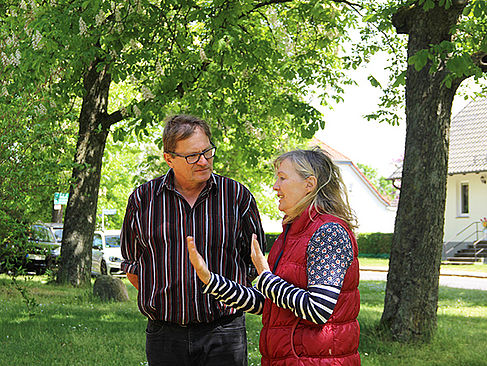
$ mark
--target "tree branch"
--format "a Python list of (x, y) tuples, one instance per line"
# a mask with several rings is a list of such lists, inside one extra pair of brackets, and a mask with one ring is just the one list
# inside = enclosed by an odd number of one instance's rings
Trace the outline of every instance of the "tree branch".
[[(293, 1), (291, 0), (269, 0), (258, 4), (251, 10), (244, 15), (247, 15), (253, 12), (258, 9), (264, 7), (271, 5), (285, 3)], [(346, 0), (332, 0), (332, 2), (337, 3), (342, 3), (354, 8), (356, 7), (363, 8), (360, 4), (351, 2), (352, 1)]]
[(472, 59), (475, 65), (479, 67), (483, 72), (487, 72), (487, 53), (483, 52), (477, 52), (472, 55)]
[(107, 127), (109, 127), (114, 124), (126, 118), (124, 116), (121, 111), (122, 110), (119, 110), (107, 115), (106, 121)]

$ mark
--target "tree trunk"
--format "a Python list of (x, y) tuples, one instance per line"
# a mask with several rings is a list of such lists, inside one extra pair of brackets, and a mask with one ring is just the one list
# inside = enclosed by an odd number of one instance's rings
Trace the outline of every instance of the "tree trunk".
[(109, 89), (111, 78), (107, 70), (109, 66), (104, 66), (98, 72), (97, 68), (101, 60), (97, 59), (89, 67), (84, 77), (85, 97), (84, 95), (79, 121), (79, 132), (75, 157), (75, 165), (72, 175), (72, 180), (65, 214), (60, 267), (57, 279), (59, 283), (69, 283), (75, 286), (83, 286), (90, 283), (91, 265), (91, 249), (96, 220), (96, 213), (103, 155), (110, 125), (107, 110)]
[[(450, 89), (441, 84), (447, 72), (444, 63), (436, 71), (430, 72), (431, 63), (427, 63), (425, 67), (418, 72), (412, 65), (408, 66), (406, 78), (406, 119), (407, 129), (400, 197), (391, 252), (386, 290), (384, 309), (380, 325), (390, 330), (394, 339), (401, 341), (428, 341), (435, 331), (437, 324), (437, 315), (439, 272), (441, 260), (446, 192), (449, 134), (452, 102), (460, 81), (456, 81)], [(426, 13), (421, 6), (414, 6), (404, 10), (400, 10), (392, 20), (398, 32), (409, 34), (408, 47), (408, 58), (422, 50), (451, 38), (449, 30), (457, 21), (462, 9), (454, 6), (447, 10), (438, 6)]]

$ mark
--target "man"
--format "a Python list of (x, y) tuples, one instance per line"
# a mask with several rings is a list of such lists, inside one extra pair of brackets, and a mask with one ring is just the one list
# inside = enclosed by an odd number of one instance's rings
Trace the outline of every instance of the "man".
[(130, 281), (139, 289), (138, 300), (139, 309), (148, 319), (146, 335), (146, 354), (150, 366), (161, 365), (247, 365), (247, 347), (244, 317), (242, 313), (220, 303), (202, 292), (202, 283), (198, 279), (189, 259), (186, 247), (186, 236), (193, 236), (196, 246), (207, 262), (211, 270), (245, 285), (249, 280), (251, 234), (256, 233), (260, 243), (264, 243), (264, 236), (255, 200), (249, 191), (240, 183), (213, 173), (213, 160), (216, 148), (211, 141), (211, 132), (207, 123), (193, 116), (177, 115), (168, 120), (163, 132), (164, 158), (171, 169), (164, 175), (138, 187), (129, 198), (121, 235), (122, 267)]

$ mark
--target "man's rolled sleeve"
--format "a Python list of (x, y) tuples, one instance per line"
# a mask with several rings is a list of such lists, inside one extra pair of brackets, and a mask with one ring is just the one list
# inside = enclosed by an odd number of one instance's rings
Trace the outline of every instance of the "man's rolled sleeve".
[(121, 264), (121, 269), (123, 272), (138, 275), (138, 259), (140, 256), (141, 246), (137, 237), (136, 222), (136, 206), (134, 200), (135, 194), (132, 194), (129, 199), (121, 231), (121, 252), (123, 260)]

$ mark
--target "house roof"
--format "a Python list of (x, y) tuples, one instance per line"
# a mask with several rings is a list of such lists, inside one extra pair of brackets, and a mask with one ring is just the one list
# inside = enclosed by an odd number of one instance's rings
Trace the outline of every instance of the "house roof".
[(318, 146), (328, 154), (332, 159), (336, 163), (340, 163), (350, 165), (355, 172), (362, 180), (365, 184), (372, 192), (375, 196), (387, 206), (391, 206), (390, 201), (380, 193), (377, 189), (369, 180), (363, 173), (355, 164), (352, 160), (341, 153), (320, 140), (314, 137), (310, 142), (310, 146)]
[(452, 119), (450, 130), (450, 142), (448, 172), (449, 174), (470, 173), (487, 171), (487, 98), (482, 98), (471, 102)]
[[(483, 172), (487, 171), (487, 98), (482, 98), (471, 102), (454, 117), (452, 119), (450, 129), (450, 140), (448, 170), (448, 175), (458, 174)], [(402, 176), (402, 167), (399, 167), (388, 179), (400, 179)]]
[(310, 143), (311, 146), (317, 146), (326, 151), (328, 155), (332, 158), (333, 161), (344, 161), (351, 162), (351, 159), (350, 159), (338, 151), (334, 149), (320, 140), (316, 138), (313, 138)]

